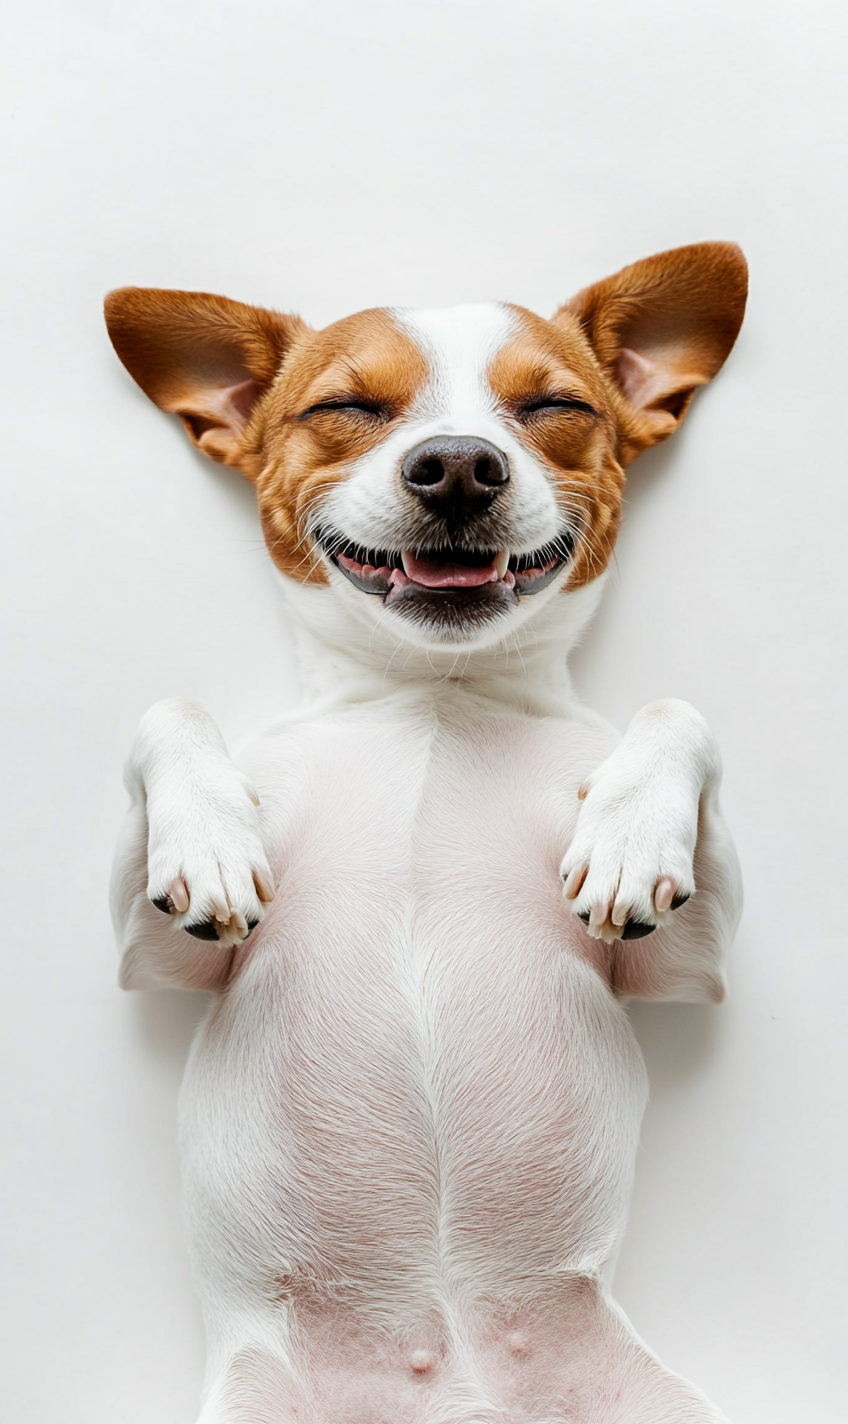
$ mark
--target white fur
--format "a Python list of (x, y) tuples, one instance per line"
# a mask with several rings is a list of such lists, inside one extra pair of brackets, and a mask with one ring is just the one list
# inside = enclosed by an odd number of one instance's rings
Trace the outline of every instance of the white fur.
[[(564, 658), (596, 605), (600, 586), (527, 598), (506, 630), (456, 650), (436, 646), (371, 610), (378, 603), (335, 576), (329, 588), (291, 588), (309, 694), (305, 708), (264, 733), (235, 768), (211, 719), (191, 702), (162, 703), (144, 718), (129, 763), (133, 807), (114, 867), (113, 908), (127, 986), (183, 985), (214, 990), (216, 998), (192, 1051), (180, 1110), (187, 1221), (210, 1343), (204, 1424), (378, 1424), (567, 1424), (716, 1424), (722, 1417), (695, 1389), (660, 1366), (607, 1297), (602, 1282), (623, 1230), (646, 1087), (643, 1065), (622, 1005), (624, 995), (715, 1000), (723, 990), (723, 957), (740, 911), (738, 865), (717, 804), (718, 756), (701, 718), (683, 702), (657, 702), (634, 717), (624, 739), (574, 700)], [(509, 443), (479, 374), (509, 324), (503, 307), (402, 316), (432, 356), (434, 376), (403, 435), (361, 465), (328, 504), (349, 537), (379, 546), (392, 522), (393, 474), (402, 451), (434, 432), (480, 433), (509, 453), (529, 548), (549, 537), (553, 503), (543, 471)], [(193, 940), (179, 926), (207, 916), (222, 895), (248, 919), (262, 917), (253, 875), (271, 874), (277, 898), (244, 946)], [(608, 946), (586, 931), (574, 913), (618, 899), (661, 928), (647, 939)], [(150, 905), (177, 874), (187, 882), (192, 907), (174, 921)], [(655, 913), (652, 890), (664, 873), (695, 894), (681, 911)], [(563, 900), (561, 875), (583, 860), (590, 868), (578, 900)]]
[(349, 478), (336, 487), (322, 505), (319, 518), (340, 530), (353, 542), (384, 548), (406, 547), (410, 542), (408, 511), (399, 493), (398, 470), (408, 449), (433, 436), (462, 434), (483, 437), (505, 453), (510, 467), (509, 505), (504, 515), (504, 538), (513, 552), (530, 552), (556, 537), (561, 524), (552, 481), (543, 467), (514, 435), (497, 407), (486, 373), (492, 359), (513, 333), (515, 318), (507, 307), (492, 303), (443, 309), (393, 312), (398, 325), (415, 340), (429, 361), (430, 378), (400, 428), (352, 467)]

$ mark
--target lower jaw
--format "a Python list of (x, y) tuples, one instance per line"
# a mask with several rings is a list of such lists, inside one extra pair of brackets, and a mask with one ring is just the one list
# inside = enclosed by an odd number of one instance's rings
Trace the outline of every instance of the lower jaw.
[(455, 588), (430, 589), (414, 584), (393, 587), (385, 596), (385, 606), (401, 617), (438, 632), (444, 637), (453, 633), (466, 635), (475, 629), (493, 623), (506, 613), (519, 607), (519, 599), (515, 589), (500, 581), (480, 586), (472, 590)]

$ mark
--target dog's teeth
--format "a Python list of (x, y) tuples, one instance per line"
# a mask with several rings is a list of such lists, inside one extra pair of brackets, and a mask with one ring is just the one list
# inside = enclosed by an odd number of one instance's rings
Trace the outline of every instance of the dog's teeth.
[(503, 579), (507, 571), (509, 561), (510, 553), (508, 549), (503, 549), (498, 552), (495, 558), (494, 563), (499, 579)]
[(410, 578), (408, 563), (410, 556), (410, 551), (403, 550), (401, 554), (401, 560), (404, 573)]

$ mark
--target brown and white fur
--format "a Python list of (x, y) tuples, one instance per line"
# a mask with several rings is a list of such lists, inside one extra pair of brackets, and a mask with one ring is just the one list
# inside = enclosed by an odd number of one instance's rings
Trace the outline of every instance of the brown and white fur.
[(181, 986), (214, 991), (212, 1006), (192, 1050), (180, 1108), (187, 1220), (210, 1348), (201, 1424), (704, 1424), (724, 1417), (696, 1389), (658, 1363), (610, 1298), (605, 1279), (623, 1229), (647, 1084), (623, 1004), (628, 996), (719, 1002), (741, 898), (737, 860), (718, 805), (719, 755), (702, 717), (683, 701), (658, 701), (637, 712), (623, 737), (575, 700), (565, 660), (597, 605), (619, 522), (625, 463), (678, 427), (695, 389), (717, 373), (735, 340), (745, 308), (746, 263), (734, 245), (707, 243), (658, 255), (584, 291), (547, 321), (511, 305), (364, 312), (316, 332), (299, 320), (203, 294), (124, 288), (107, 299), (109, 333), (125, 366), (161, 409), (179, 414), (195, 446), (254, 480), (268, 548), (288, 590), (308, 692), (303, 708), (267, 730), (235, 764), (208, 712), (187, 700), (161, 702), (143, 717), (128, 764), (131, 807), (114, 869), (113, 904), (125, 987)]

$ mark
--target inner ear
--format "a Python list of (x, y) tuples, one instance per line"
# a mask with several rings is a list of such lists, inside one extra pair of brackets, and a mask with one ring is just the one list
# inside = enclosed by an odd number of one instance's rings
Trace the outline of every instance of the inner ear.
[(621, 347), (614, 364), (615, 378), (629, 405), (636, 411), (668, 415), (674, 422), (668, 433), (672, 432), (684, 417), (695, 390), (709, 379), (703, 372), (686, 368), (690, 363), (676, 359), (677, 353), (667, 351), (641, 352), (628, 347)]
[(691, 387), (686, 390), (675, 392), (660, 400), (660, 408), (669, 413), (677, 422), (681, 420), (686, 411), (695, 389)]
[(205, 454), (222, 463), (231, 463), (230, 455), (238, 453), (242, 436), (257, 402), (264, 393), (264, 387), (252, 378), (234, 385), (207, 389), (202, 396), (195, 395), (174, 402), (171, 408), (179, 415), (193, 443)]
[(566, 325), (576, 319), (600, 363), (623, 397), (621, 416), (621, 455), (624, 463), (674, 432), (684, 418), (696, 389), (713, 378), (732, 349), (743, 318), (747, 292), (747, 265), (739, 248), (729, 243), (704, 243), (662, 253), (635, 264), (581, 292), (555, 314), (554, 321)]

